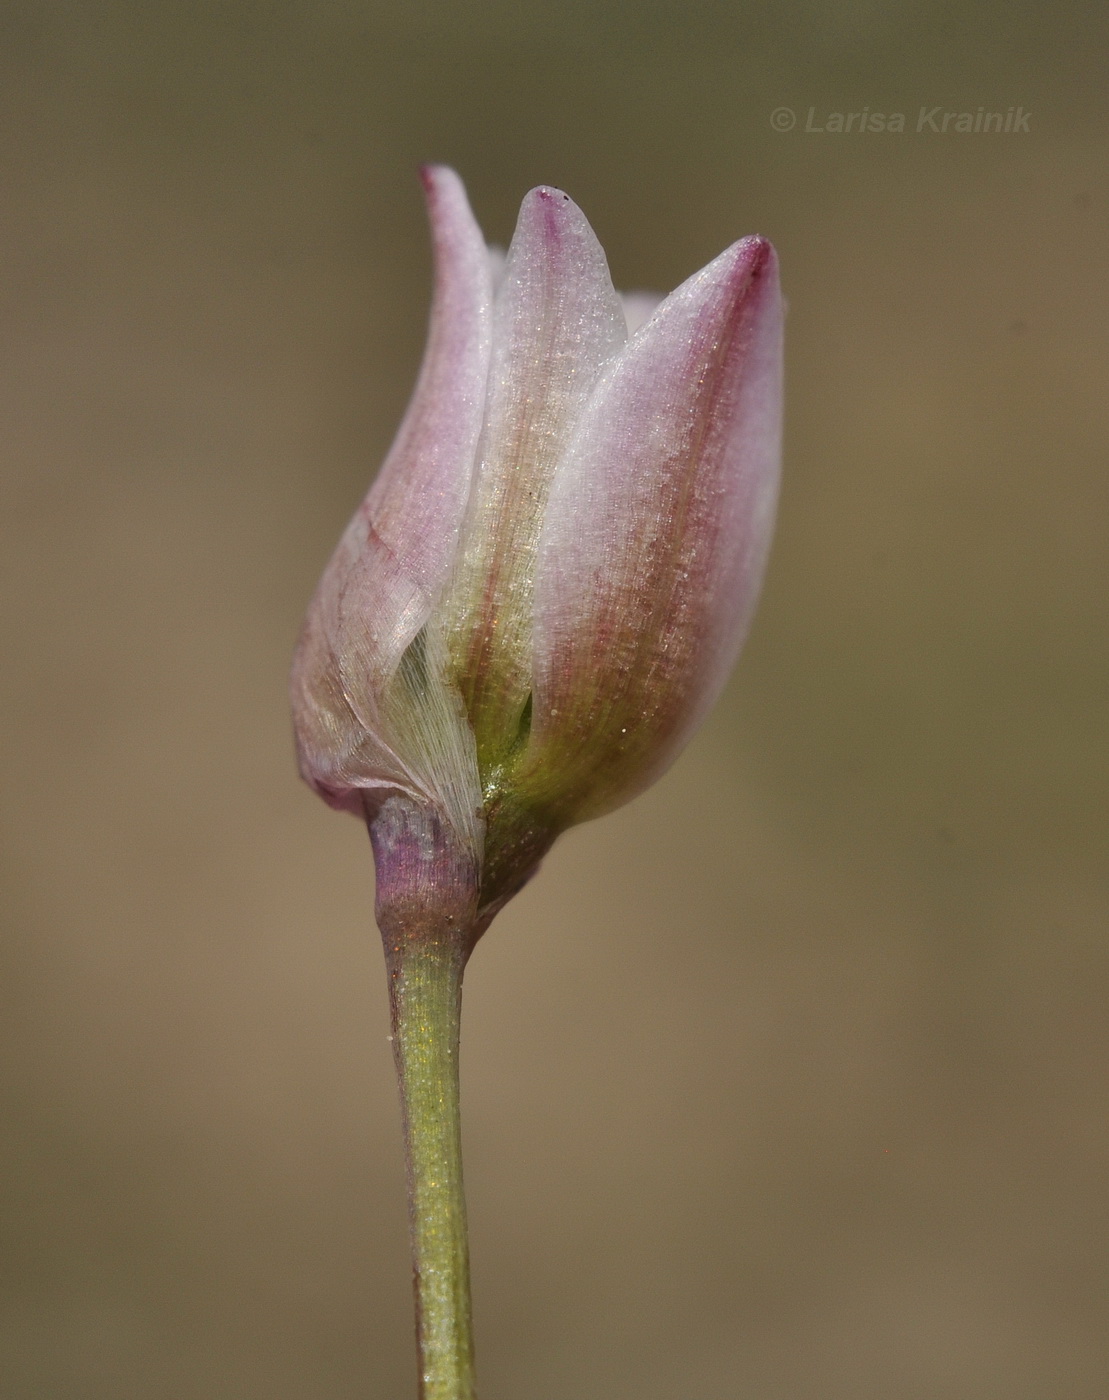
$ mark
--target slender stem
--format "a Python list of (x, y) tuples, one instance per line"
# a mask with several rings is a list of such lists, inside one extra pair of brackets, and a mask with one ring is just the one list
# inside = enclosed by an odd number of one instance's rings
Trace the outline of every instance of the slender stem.
[(456, 929), (446, 927), (441, 937), (430, 934), (393, 945), (386, 939), (394, 1049), (404, 1121), (419, 1356), (421, 1400), (474, 1400), (474, 1379), (468, 1250), (462, 1176), (458, 1058), (462, 976), (466, 957)]

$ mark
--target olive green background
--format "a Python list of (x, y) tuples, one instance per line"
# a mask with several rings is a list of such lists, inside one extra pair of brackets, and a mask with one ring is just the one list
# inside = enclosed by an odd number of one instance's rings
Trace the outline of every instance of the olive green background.
[[(2, 1282), (0, 1393), (8, 1400), (395, 1400), (415, 1393), (401, 1157), (367, 839), (295, 781), (284, 695), (288, 655), (314, 580), (390, 440), (417, 369), (429, 296), (429, 258), (415, 166), (430, 157), (458, 167), (489, 237), (504, 242), (530, 184), (563, 185), (592, 219), (619, 286), (668, 289), (748, 231), (776, 240), (789, 301), (786, 470), (780, 525), (763, 603), (739, 671), (713, 718), (670, 775), (634, 806), (568, 836), (478, 949), (468, 977), (462, 1073), (482, 1400), (1101, 1400), (1109, 1383), (1109, 1007), (1107, 758), (1109, 219), (1105, 8), (1091, 3), (604, 4), (65, 3), (0, 8), (0, 425), (3, 595)], [(1026, 135), (915, 134), (919, 107), (1029, 111)], [(806, 116), (862, 110), (907, 113), (904, 135), (805, 133)], [(779, 106), (798, 114), (790, 133), (770, 127)]]

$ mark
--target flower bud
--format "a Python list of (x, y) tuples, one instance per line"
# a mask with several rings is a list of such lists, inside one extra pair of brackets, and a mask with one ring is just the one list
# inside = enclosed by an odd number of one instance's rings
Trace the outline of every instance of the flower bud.
[[(384, 808), (426, 811), (418, 829), (444, 833), (475, 891), (478, 931), (528, 877), (560, 830), (620, 805), (652, 782), (676, 757), (726, 682), (757, 599), (772, 531), (780, 457), (782, 312), (773, 247), (761, 238), (742, 239), (652, 309), (641, 293), (623, 303), (612, 287), (602, 250), (579, 209), (560, 191), (541, 186), (527, 196), (494, 293), (494, 268), (456, 175), (439, 166), (424, 172), (437, 266), (429, 339), (417, 387), (394, 446), (325, 572), (305, 622), (292, 670), (292, 703), (301, 773), (331, 805), (367, 815), (375, 838), (380, 912), (390, 901), (390, 820), (373, 827)], [(410, 821), (402, 866), (414, 870)]]

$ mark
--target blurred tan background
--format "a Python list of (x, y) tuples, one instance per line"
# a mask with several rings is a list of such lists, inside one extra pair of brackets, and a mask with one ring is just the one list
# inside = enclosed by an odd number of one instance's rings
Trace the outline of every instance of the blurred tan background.
[[(568, 837), (479, 948), (468, 979), (463, 1071), (482, 1400), (1101, 1400), (1109, 1388), (1109, 971), (1107, 866), (1109, 191), (1105, 9), (1093, 4), (805, 3), (795, 6), (469, 3), (43, 3), (0, 8), (0, 422), (3, 598), (2, 1279), (0, 1394), (11, 1400), (391, 1400), (415, 1394), (401, 1158), (368, 844), (356, 822), (331, 814), (295, 780), (283, 689), (290, 647), (318, 572), (389, 442), (416, 372), (429, 296), (429, 259), (415, 166), (428, 157), (458, 166), (489, 237), (505, 242), (529, 185), (562, 184), (590, 215), (620, 286), (668, 289), (746, 231), (775, 238), (790, 299), (786, 489), (766, 596), (740, 670), (714, 718), (670, 776), (637, 805)], [(917, 109), (1029, 111), (1027, 134), (915, 134)], [(907, 113), (903, 135), (805, 133), (806, 117), (861, 110)], [(790, 133), (770, 127), (779, 106), (798, 114)]]

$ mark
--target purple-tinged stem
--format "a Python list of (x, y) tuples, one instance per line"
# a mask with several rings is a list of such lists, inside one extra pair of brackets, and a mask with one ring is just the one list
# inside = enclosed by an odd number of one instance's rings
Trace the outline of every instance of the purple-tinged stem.
[(431, 812), (404, 798), (390, 798), (369, 820), (377, 871), (377, 916), (383, 939), (389, 980), (394, 1054), (401, 1099), (406, 1155), (419, 1358), (419, 1400), (474, 1400), (474, 1375), (468, 1249), (462, 1173), (458, 1059), (462, 978), (472, 941), (476, 887), (470, 862)]

